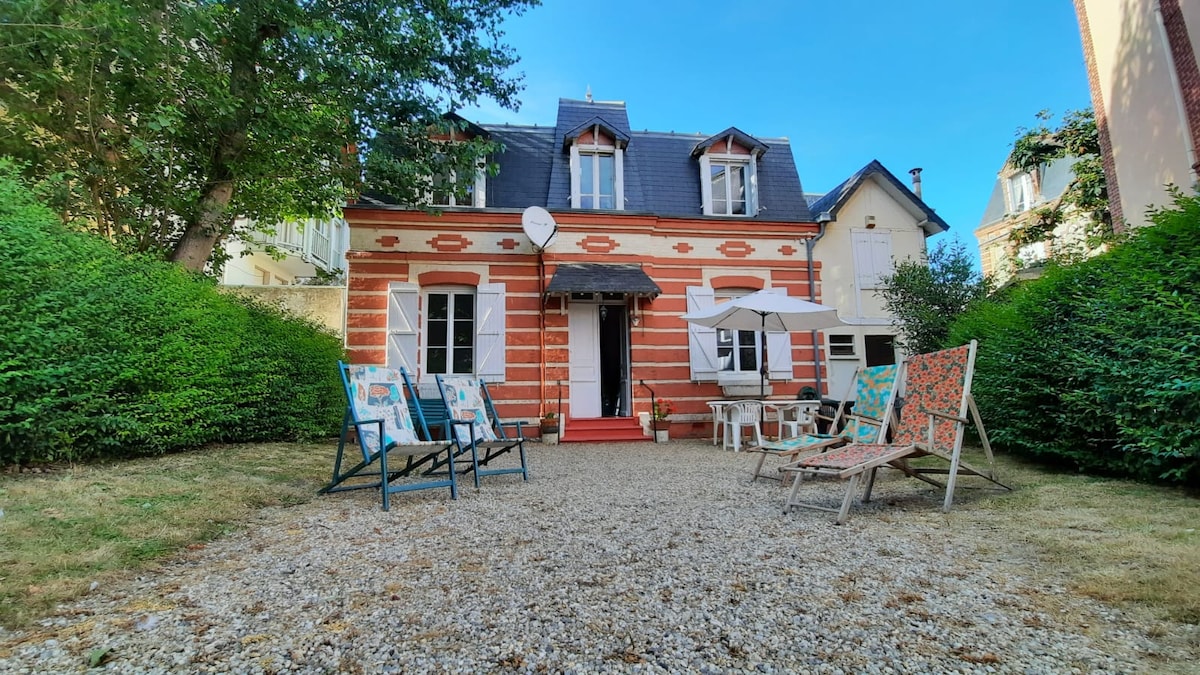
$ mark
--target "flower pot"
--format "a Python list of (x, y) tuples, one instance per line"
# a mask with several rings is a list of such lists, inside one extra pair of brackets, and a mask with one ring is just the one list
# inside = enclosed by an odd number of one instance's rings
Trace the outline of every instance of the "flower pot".
[(665, 443), (669, 441), (669, 429), (658, 429), (654, 431), (655, 437), (655, 441), (658, 443)]

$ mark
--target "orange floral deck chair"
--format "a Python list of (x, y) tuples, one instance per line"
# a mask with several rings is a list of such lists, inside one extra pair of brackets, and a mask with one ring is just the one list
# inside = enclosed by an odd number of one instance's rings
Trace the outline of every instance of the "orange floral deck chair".
[[(995, 480), (992, 451), (970, 391), (977, 345), (974, 341), (965, 346), (909, 357), (904, 374), (904, 402), (894, 427), (892, 443), (854, 443), (803, 459), (782, 469), (796, 474), (784, 511), (797, 507), (836, 512), (838, 524), (844, 523), (862, 477), (867, 476), (863, 502), (869, 501), (877, 469), (884, 467), (892, 468), (945, 490), (944, 511), (950, 511), (957, 478), (961, 475), (979, 476), (1003, 489), (1011, 489)], [(840, 509), (797, 500), (805, 475), (829, 475), (849, 480)], [(987, 472), (974, 469), (960, 461), (965, 425), (972, 420), (979, 433), (989, 465)], [(918, 467), (910, 465), (909, 459), (933, 455), (949, 462), (949, 467)], [(945, 482), (929, 478), (930, 474), (944, 474)]]

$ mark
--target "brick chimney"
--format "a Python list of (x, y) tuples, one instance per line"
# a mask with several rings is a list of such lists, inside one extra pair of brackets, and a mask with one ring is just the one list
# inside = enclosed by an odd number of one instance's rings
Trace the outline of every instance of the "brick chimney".
[(918, 198), (922, 198), (921, 177), (922, 168), (918, 167), (909, 170), (909, 172), (912, 177), (912, 190), (917, 197)]

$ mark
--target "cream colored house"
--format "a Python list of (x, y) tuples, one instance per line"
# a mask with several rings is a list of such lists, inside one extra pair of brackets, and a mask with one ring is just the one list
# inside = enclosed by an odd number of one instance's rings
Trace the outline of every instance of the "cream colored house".
[[(245, 286), (270, 286), (303, 284), (323, 274), (336, 274), (346, 268), (345, 254), (348, 246), (348, 229), (341, 217), (336, 219), (285, 223), (277, 227), (274, 234), (262, 234), (253, 242), (231, 241), (226, 249), (231, 257), (224, 266), (220, 279), (222, 285)], [(270, 254), (271, 248), (283, 255), (278, 259)]]
[(846, 326), (825, 331), (824, 360), (829, 379), (828, 392), (840, 398), (847, 389), (856, 367), (894, 363), (901, 355), (893, 339), (898, 332), (877, 291), (881, 285), (880, 280), (893, 272), (896, 261), (909, 259), (926, 260), (926, 238), (946, 231), (950, 226), (920, 198), (920, 169), (912, 169), (914, 189), (908, 188), (876, 159), (823, 196), (809, 204), (810, 211), (821, 226), (820, 233), (810, 244), (814, 260), (820, 270), (823, 304), (835, 306)]
[[(263, 234), (254, 242), (233, 241), (226, 247), (230, 257), (220, 274), (220, 285), (234, 292), (250, 296), (312, 320), (341, 335), (345, 335), (346, 297), (347, 293), (344, 278), (349, 229), (342, 218), (328, 220), (287, 223), (277, 228), (274, 234)], [(273, 257), (271, 248), (281, 254)]]
[(1190, 0), (1075, 0), (1102, 149), (1115, 228), (1123, 221), (1133, 226), (1144, 224), (1146, 207), (1171, 203), (1164, 185), (1173, 184), (1188, 191), (1197, 182), (1197, 138), (1200, 134), (1200, 74), (1196, 56), (1200, 51), (1200, 3)]

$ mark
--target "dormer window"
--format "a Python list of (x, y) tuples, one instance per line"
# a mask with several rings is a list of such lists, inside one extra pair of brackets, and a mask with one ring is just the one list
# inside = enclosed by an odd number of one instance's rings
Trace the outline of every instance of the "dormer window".
[(1033, 180), (1030, 172), (1020, 172), (1009, 177), (1008, 181), (1010, 204), (1010, 213), (1017, 214), (1025, 212), (1032, 207), (1034, 200)]
[(486, 164), (484, 157), (477, 157), (473, 163), (469, 155), (472, 151), (463, 152), (464, 144), (490, 138), (487, 131), (453, 112), (443, 115), (441, 123), (430, 128), (430, 140), (443, 149), (438, 155), (439, 161), (451, 164), (429, 176), (423, 203), (431, 206), (485, 208)]
[(579, 181), (579, 208), (590, 209), (615, 209), (615, 152), (590, 151), (579, 153), (580, 176)]
[(564, 142), (569, 145), (571, 174), (571, 208), (588, 209), (624, 210), (623, 177), (623, 153), (629, 137), (616, 131), (597, 117), (566, 134)]
[(485, 204), (485, 177), (486, 173), (481, 162), (474, 176), (464, 176), (465, 180), (459, 180), (459, 172), (452, 170), (443, 172), (432, 177), (430, 203), (435, 206), (484, 208)]
[(757, 215), (759, 208), (757, 182), (758, 159), (766, 149), (766, 145), (736, 129), (732, 128), (697, 145), (692, 156), (698, 156), (700, 169), (702, 206), (704, 215), (745, 217)]
[(710, 160), (711, 215), (747, 215), (747, 176), (749, 169), (749, 162), (730, 159)]

